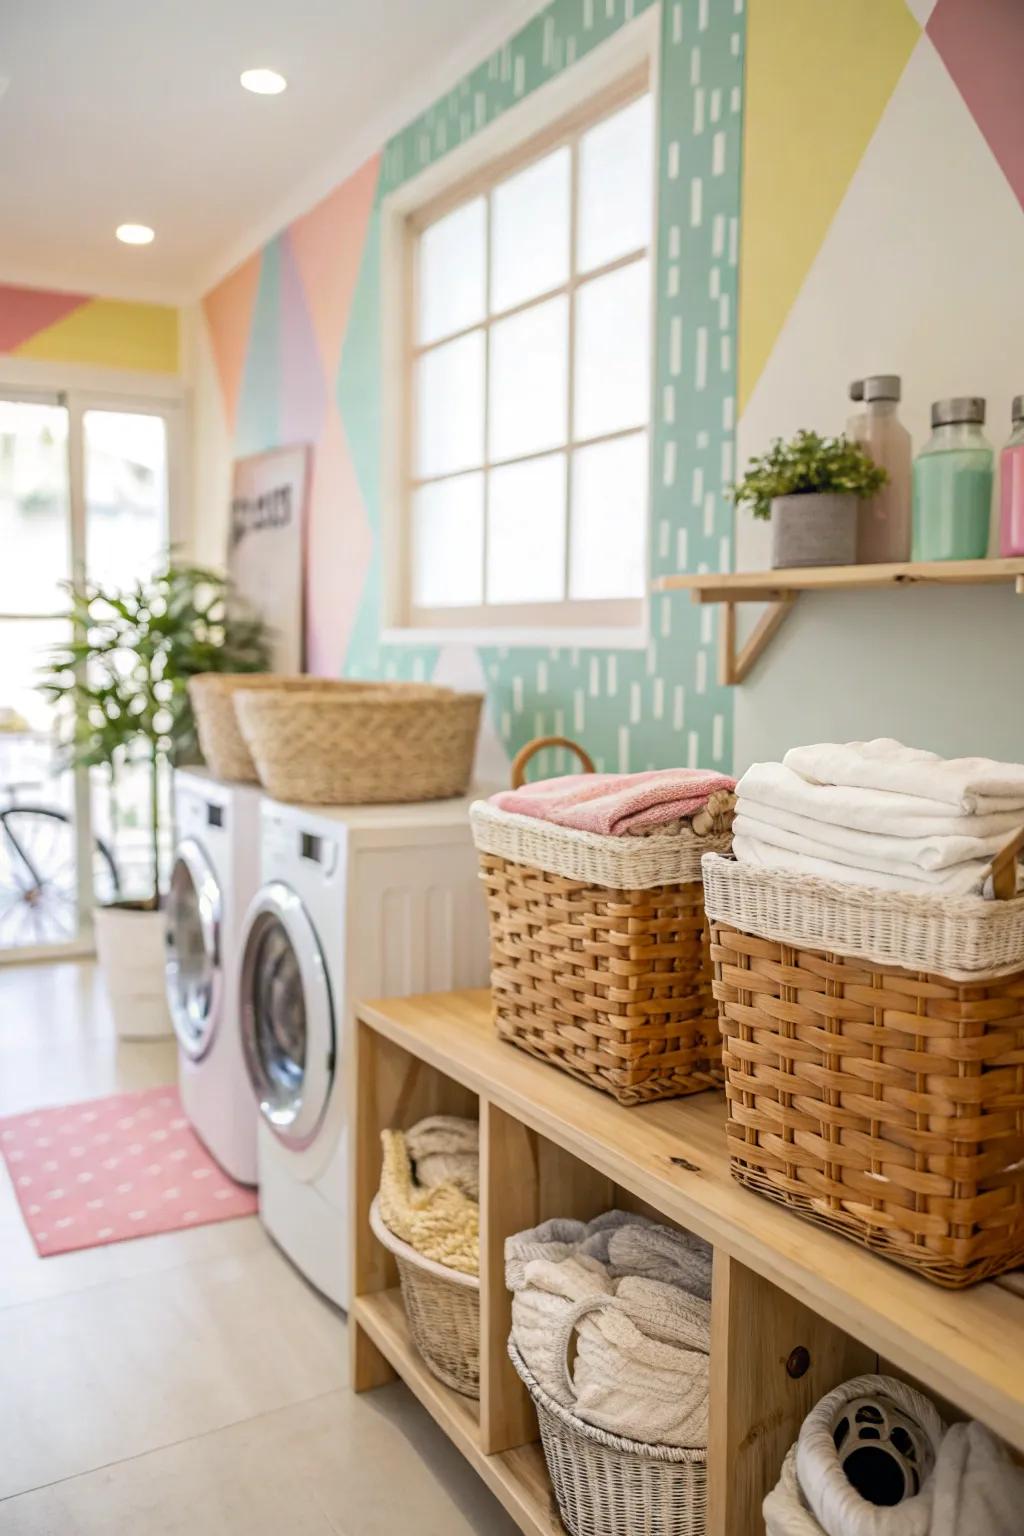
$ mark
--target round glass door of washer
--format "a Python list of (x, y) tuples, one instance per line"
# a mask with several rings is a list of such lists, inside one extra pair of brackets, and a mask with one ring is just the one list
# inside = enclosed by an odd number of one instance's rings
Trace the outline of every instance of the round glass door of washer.
[(241, 1015), (244, 1052), (249, 1074), (263, 1116), (282, 1140), (301, 1147), (312, 1139), (326, 1109), (334, 1071), (334, 1025), (329, 986), (320, 948), (311, 921), (298, 897), (287, 887), (277, 882), (265, 888), (255, 900), (248, 916), (241, 977)]
[(195, 840), (184, 840), (177, 849), (168, 889), (166, 939), (166, 987), (172, 1021), (181, 1047), (191, 1059), (200, 1059), (208, 1050), (217, 1026), (222, 980), (220, 946), (222, 911), (221, 893), (211, 864)]

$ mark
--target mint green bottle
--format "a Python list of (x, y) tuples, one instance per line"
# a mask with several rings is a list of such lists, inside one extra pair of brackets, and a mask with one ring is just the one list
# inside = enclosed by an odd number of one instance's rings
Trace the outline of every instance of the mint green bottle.
[(985, 400), (978, 397), (962, 397), (934, 402), (931, 411), (932, 435), (915, 460), (913, 471), (913, 561), (984, 559), (988, 553), (994, 476), (994, 451), (981, 429), (985, 419)]

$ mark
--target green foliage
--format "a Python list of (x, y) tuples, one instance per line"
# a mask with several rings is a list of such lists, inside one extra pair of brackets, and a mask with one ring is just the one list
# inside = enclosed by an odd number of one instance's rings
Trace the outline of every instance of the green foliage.
[(142, 760), (150, 764), (152, 839), (152, 903), (159, 897), (159, 776), (162, 765), (197, 761), (198, 753), (193, 716), (187, 692), (188, 679), (201, 672), (248, 672), (264, 670), (269, 662), (264, 622), (230, 604), (229, 583), (217, 571), (169, 562), (152, 578), (123, 591), (90, 583), (66, 584), (70, 599), (71, 641), (53, 648), (41, 690), (58, 709), (62, 744), (68, 765), (105, 768), (113, 781), (120, 766)]
[(756, 518), (770, 519), (772, 500), (777, 497), (816, 493), (843, 493), (865, 498), (875, 493), (888, 479), (887, 472), (875, 463), (861, 447), (844, 436), (824, 438), (812, 431), (802, 430), (788, 443), (777, 437), (765, 455), (751, 459), (745, 476), (733, 489), (733, 499), (738, 506), (747, 505)]

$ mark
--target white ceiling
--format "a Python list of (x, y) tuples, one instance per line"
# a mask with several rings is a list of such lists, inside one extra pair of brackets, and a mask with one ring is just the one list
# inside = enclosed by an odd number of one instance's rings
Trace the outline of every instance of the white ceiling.
[[(201, 293), (281, 225), (313, 202), (536, 10), (539, 0), (0, 0), (0, 280), (120, 296), (180, 301)], [(286, 74), (290, 88), (280, 97), (256, 97), (239, 87), (239, 72), (253, 66), (269, 66)], [(126, 248), (114, 239), (114, 228), (123, 221), (151, 224), (158, 237), (150, 247)]]

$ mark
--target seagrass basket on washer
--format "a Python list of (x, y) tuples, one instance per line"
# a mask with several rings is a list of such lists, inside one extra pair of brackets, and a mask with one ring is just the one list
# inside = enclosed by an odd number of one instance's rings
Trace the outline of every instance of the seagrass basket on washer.
[[(601, 836), (510, 813), (478, 800), (470, 812), (489, 914), (492, 1000), (498, 1035), (628, 1105), (691, 1094), (721, 1084), (720, 1041), (713, 997), (700, 872), (700, 854), (732, 845), (728, 827), (699, 837), (690, 828), (641, 836)], [(576, 743), (552, 736), (529, 743), (512, 763), (513, 788), (522, 786), (528, 761), (544, 748), (563, 747), (577, 753), (587, 772), (594, 772), (592, 760)]]
[(307, 676), (273, 673), (226, 674), (221, 673), (202, 673), (189, 678), (188, 689), (203, 757), (215, 777), (227, 781), (257, 783), (259, 779), (255, 763), (239, 727), (234, 701), (238, 690), (313, 691), (327, 692), (369, 686)]
[(397, 1265), (404, 1309), (413, 1343), (431, 1371), (440, 1380), (464, 1396), (479, 1399), (480, 1322), (479, 1279), (428, 1258), (389, 1231), (380, 1212), (379, 1199), (375, 1198), (370, 1209), (370, 1227), (379, 1242), (393, 1255)]
[(1024, 1265), (1024, 895), (1014, 895), (1023, 832), (997, 857), (993, 869), (994, 900), (887, 892), (753, 867), (709, 854), (703, 870), (725, 1070), (731, 1169), (740, 1183), (944, 1286), (961, 1287)]
[(429, 801), (463, 795), (469, 787), (483, 697), (428, 684), (383, 682), (339, 685), (336, 691), (240, 690), (235, 700), (239, 723), (265, 789), (273, 798), (298, 803), (341, 805)]

